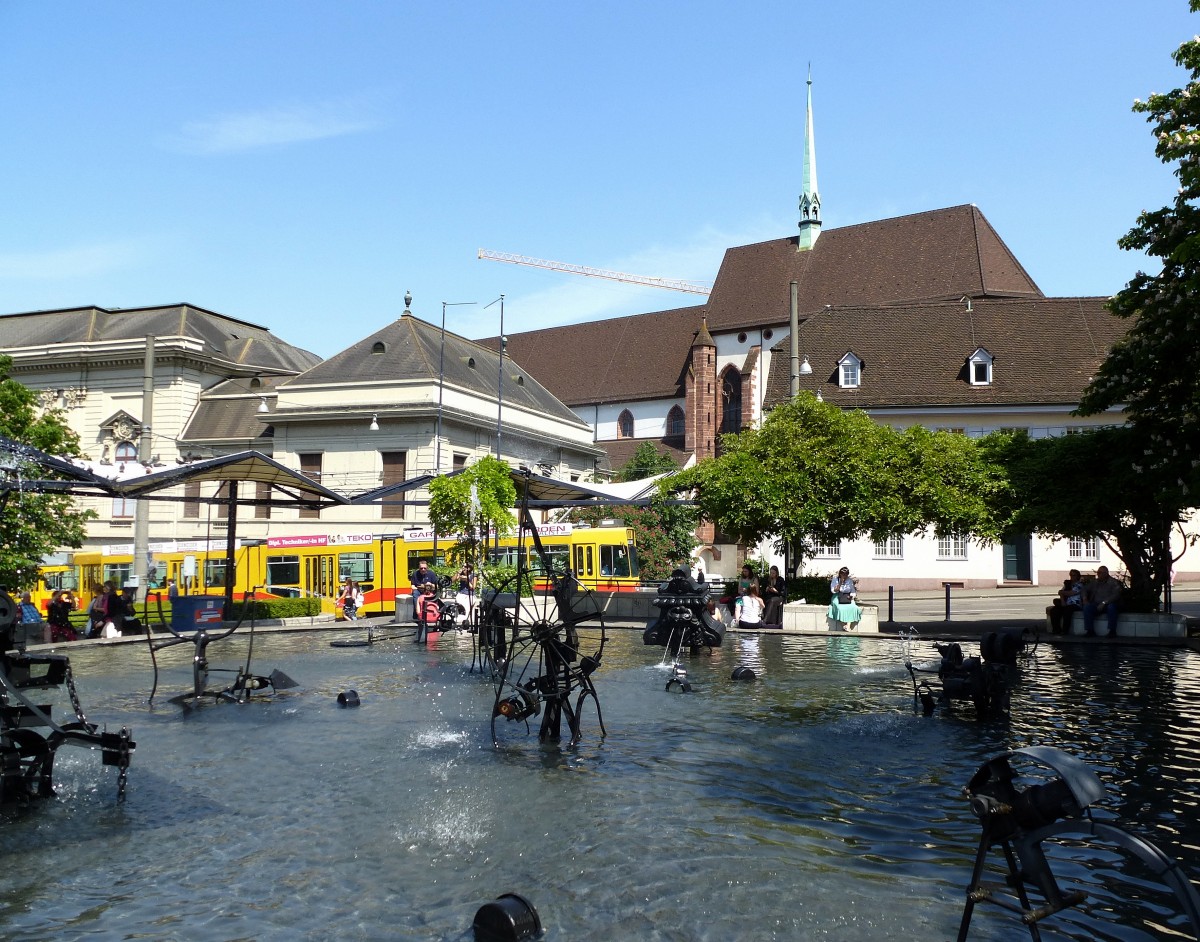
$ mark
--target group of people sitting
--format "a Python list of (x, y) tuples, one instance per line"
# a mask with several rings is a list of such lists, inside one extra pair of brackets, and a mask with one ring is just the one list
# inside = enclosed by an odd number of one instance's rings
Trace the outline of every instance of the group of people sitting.
[(97, 591), (87, 610), (87, 619), (80, 625), (72, 624), (71, 615), (78, 607), (78, 600), (70, 590), (55, 590), (52, 594), (44, 618), (28, 592), (22, 593), (17, 613), (19, 624), (41, 626), (41, 635), (36, 640), (42, 643), (61, 643), (87, 638), (115, 638), (127, 634), (142, 633), (141, 623), (136, 614), (136, 593), (131, 587), (117, 592), (113, 583), (107, 581)]
[[(1123, 589), (1122, 583), (1111, 576), (1108, 567), (1100, 565), (1094, 577), (1084, 578), (1078, 569), (1071, 569), (1052, 604), (1046, 609), (1053, 634), (1070, 634), (1072, 618), (1078, 612), (1082, 614), (1085, 636), (1115, 636), (1119, 614), (1120, 595)], [(1105, 622), (1099, 631), (1096, 623), (1097, 615), (1102, 613), (1105, 617)]]
[[(782, 628), (782, 610), (786, 597), (786, 583), (777, 566), (771, 566), (768, 575), (761, 583), (749, 565), (743, 565), (738, 581), (737, 594), (729, 599), (730, 613), (737, 628)], [(715, 606), (710, 606), (711, 613)]]

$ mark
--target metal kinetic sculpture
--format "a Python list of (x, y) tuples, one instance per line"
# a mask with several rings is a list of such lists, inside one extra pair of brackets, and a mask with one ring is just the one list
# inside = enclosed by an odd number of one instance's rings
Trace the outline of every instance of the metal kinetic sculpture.
[(682, 692), (691, 692), (686, 670), (678, 660), (679, 651), (686, 647), (694, 654), (707, 647), (709, 653), (722, 644), (725, 630), (724, 624), (710, 615), (707, 610), (708, 587), (691, 579), (688, 573), (680, 569), (673, 572), (670, 581), (660, 584), (657, 597), (651, 602), (659, 611), (657, 618), (649, 624), (643, 634), (643, 644), (664, 646), (663, 664), (672, 657), (671, 676), (665, 685), (668, 691), (677, 684)]
[[(977, 718), (984, 719), (1006, 716), (1009, 711), (1011, 689), (1017, 678), (1018, 655), (1032, 655), (1037, 648), (1037, 635), (1031, 639), (1027, 631), (1004, 631), (990, 632), (982, 636), (979, 657), (964, 657), (960, 644), (953, 642), (934, 645), (940, 657), (939, 661), (920, 665), (913, 663), (912, 648), (918, 636), (914, 628), (901, 633), (904, 662), (913, 682), (914, 706), (920, 704), (926, 716), (932, 715), (939, 702), (949, 710), (957, 702), (971, 702), (974, 706)], [(919, 674), (936, 675), (937, 680), (918, 679)]]
[[(539, 741), (559, 741), (565, 719), (572, 744), (580, 740), (582, 708), (589, 698), (594, 702), (602, 736), (606, 732), (592, 675), (600, 666), (606, 639), (601, 605), (592, 591), (584, 587), (570, 570), (570, 561), (554, 557), (542, 543), (529, 510), (529, 473), (526, 469), (519, 519), (520, 523), (516, 574), (482, 593), (477, 641), (481, 661), (490, 671), (495, 691), (491, 722), (493, 743), (501, 744), (497, 720), (526, 723), (540, 715)], [(525, 540), (530, 540), (537, 564), (530, 566)]]
[[(990, 902), (1019, 915), (1035, 942), (1041, 939), (1039, 924), (1051, 915), (1084, 904), (1088, 895), (1081, 890), (1062, 890), (1055, 876), (1043, 845), (1098, 842), (1107, 853), (1110, 846), (1138, 858), (1174, 897), (1191, 925), (1191, 938), (1200, 938), (1200, 896), (1179, 866), (1149, 842), (1113, 824), (1093, 819), (1090, 807), (1106, 795), (1100, 779), (1081, 761), (1053, 747), (1037, 746), (1005, 752), (982, 765), (963, 790), (981, 824), (982, 832), (957, 941), (966, 942), (975, 905)], [(985, 882), (984, 875), (988, 852), (995, 847), (1001, 850), (1007, 869), (1003, 885)], [(1018, 760), (1028, 760), (1052, 770), (1054, 776), (1025, 777), (1026, 787), (1013, 764)], [(1031, 893), (1041, 898), (1036, 906)]]
[[(31, 655), (24, 652), (25, 638), (19, 635), (16, 604), (7, 593), (0, 591), (0, 804), (54, 796), (53, 767), (57, 751), (63, 744), (100, 750), (103, 764), (118, 768), (117, 800), (124, 801), (129, 762), (136, 745), (128, 728), (112, 733), (89, 721), (79, 701), (69, 660), (66, 656), (50, 654)], [(61, 722), (53, 718), (51, 704), (35, 702), (31, 697), (36, 693), (41, 700), (50, 690), (65, 686), (69, 696), (74, 718)]]
[[(253, 612), (253, 605), (247, 603), (256, 593), (249, 591), (244, 594), (241, 614), (237, 622), (212, 634), (204, 627), (183, 628), (183, 620), (174, 616), (168, 620), (163, 615), (160, 597), (157, 611), (159, 623), (167, 629), (173, 637), (157, 640), (149, 629), (149, 614), (147, 610), (147, 638), (154, 674), (154, 681), (148, 700), (152, 702), (158, 687), (159, 671), (156, 654), (159, 650), (187, 642), (194, 646), (192, 665), (192, 690), (170, 698), (170, 702), (192, 707), (204, 702), (244, 702), (256, 696), (298, 686), (297, 682), (281, 671), (275, 669), (268, 676), (251, 673), (255, 621), (252, 613), (245, 665), (233, 668), (213, 668), (208, 659), (209, 645), (227, 638), (241, 627), (247, 612)], [(222, 687), (209, 686), (212, 673), (233, 674), (231, 682)], [(187, 601), (189, 597), (181, 597), (175, 601), (177, 608)]]

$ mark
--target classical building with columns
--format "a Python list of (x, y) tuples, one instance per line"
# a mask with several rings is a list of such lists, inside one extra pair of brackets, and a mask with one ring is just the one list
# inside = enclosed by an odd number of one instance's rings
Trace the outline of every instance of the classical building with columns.
[[(374, 333), (325, 359), (281, 341), (265, 328), (189, 304), (134, 309), (83, 308), (0, 315), (0, 352), (12, 358), (12, 377), (38, 391), (43, 408), (57, 410), (79, 437), (85, 456), (102, 465), (162, 467), (249, 449), (260, 451), (342, 493), (353, 494), (467, 464), (485, 454), (569, 480), (592, 479), (605, 452), (594, 444), (591, 429), (515, 361), (416, 317), (407, 308)], [(427, 491), (419, 489), (401, 500), (313, 511), (260, 506), (237, 529), (242, 539), (371, 532), (428, 524)], [(176, 501), (149, 502), (151, 541), (223, 540), (226, 523), (196, 482), (182, 487)], [(86, 549), (131, 543), (136, 509), (132, 500), (87, 498), (80, 502), (97, 513), (87, 525)], [(149, 449), (142, 455), (143, 432), (148, 432)]]

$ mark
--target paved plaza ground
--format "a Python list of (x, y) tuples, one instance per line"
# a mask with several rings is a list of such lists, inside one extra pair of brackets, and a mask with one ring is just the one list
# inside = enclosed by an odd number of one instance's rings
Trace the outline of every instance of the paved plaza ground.
[[(879, 605), (881, 632), (894, 632), (912, 625), (924, 634), (941, 633), (967, 633), (1004, 627), (1031, 627), (1044, 625), (1045, 608), (1050, 605), (1055, 594), (1043, 585), (984, 589), (951, 588), (948, 620), (945, 590), (896, 591), (891, 599), (890, 618), (888, 591), (862, 593), (862, 601)], [(1200, 626), (1200, 583), (1186, 583), (1173, 587), (1171, 611), (1187, 616), (1194, 633)]]

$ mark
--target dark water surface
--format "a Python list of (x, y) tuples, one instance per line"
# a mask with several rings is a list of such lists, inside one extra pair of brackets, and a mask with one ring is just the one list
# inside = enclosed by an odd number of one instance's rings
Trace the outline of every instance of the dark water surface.
[[(398, 641), (347, 649), (329, 648), (330, 633), (276, 635), (255, 639), (256, 670), (282, 669), (302, 685), (270, 701), (183, 710), (164, 701), (146, 706), (151, 676), (145, 647), (121, 646), (71, 652), (81, 698), (90, 720), (132, 727), (137, 744), (124, 806), (115, 804), (116, 774), (82, 749), (62, 749), (55, 774), (61, 797), (0, 821), (0, 938), (8, 940), (467, 940), (475, 910), (504, 892), (521, 893), (535, 905), (551, 940), (952, 940), (957, 932), (980, 830), (960, 790), (983, 761), (1011, 748), (1054, 745), (1088, 762), (1109, 790), (1097, 813), (1156, 843), (1195, 880), (1200, 874), (1200, 656), (1185, 651), (1104, 646), (1041, 648), (1024, 669), (1009, 722), (978, 723), (969, 707), (958, 716), (914, 714), (911, 684), (896, 639), (794, 637), (732, 638), (712, 657), (687, 658), (693, 693), (666, 692), (660, 649), (641, 646), (640, 631), (613, 632), (596, 680), (609, 736), (602, 739), (592, 710), (577, 747), (542, 746), (510, 724), (499, 750), (489, 734), (492, 687), (472, 674), (469, 636), (447, 637), (434, 649)], [(1054, 855), (1061, 884), (1087, 890), (1089, 903), (1044, 922), (1043, 939), (1161, 940), (1190, 929), (1135, 864), (1110, 847), (1071, 846)], [(971, 940), (1029, 939), (1014, 914), (980, 905), (972, 922)], [(190, 650), (170, 649), (159, 698), (187, 688)], [(233, 640), (211, 650), (213, 665), (234, 666), (246, 648)], [(752, 665), (760, 679), (750, 685), (729, 680), (736, 665)], [(339, 708), (336, 694), (354, 688), (362, 707)]]

